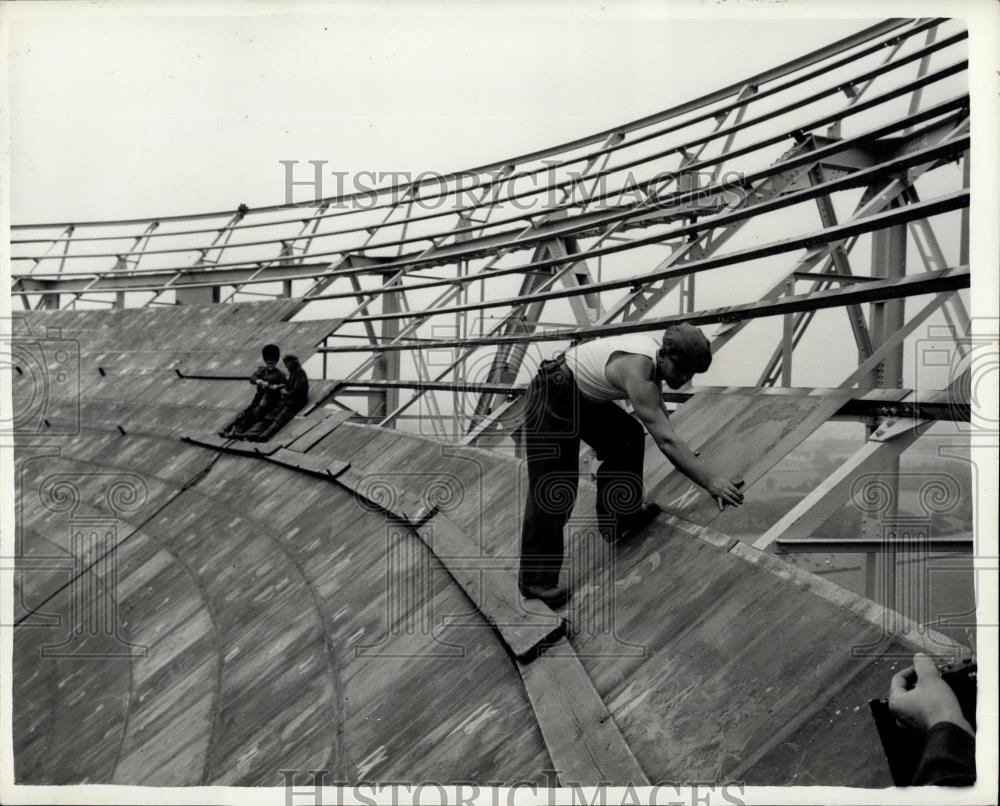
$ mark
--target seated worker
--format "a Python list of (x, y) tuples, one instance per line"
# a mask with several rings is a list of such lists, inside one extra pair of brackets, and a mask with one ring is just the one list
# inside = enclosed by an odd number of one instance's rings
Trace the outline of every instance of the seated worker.
[(259, 420), (246, 434), (247, 440), (264, 442), (268, 440), (293, 418), (308, 403), (308, 378), (296, 355), (287, 354), (283, 360), (288, 371), (288, 379), (281, 391), (278, 405), (271, 413)]
[(276, 365), (280, 356), (280, 350), (275, 344), (267, 344), (262, 349), (261, 353), (264, 363), (248, 379), (256, 388), (255, 395), (249, 406), (241, 412), (231, 424), (218, 432), (220, 437), (231, 439), (244, 438), (249, 430), (278, 407), (281, 397), (281, 392), (287, 379), (285, 375)]
[(937, 667), (928, 655), (916, 654), (912, 666), (899, 672), (892, 678), (888, 700), (890, 710), (901, 721), (923, 732), (924, 746), (913, 780), (913, 785), (971, 786), (976, 780), (975, 747), (975, 730), (964, 717), (958, 700), (948, 683), (943, 680)]
[[(663, 404), (661, 383), (665, 381), (672, 390), (685, 386), (695, 373), (707, 371), (712, 359), (709, 343), (699, 328), (686, 324), (668, 326), (661, 341), (644, 333), (601, 338), (572, 347), (556, 360), (543, 362), (527, 391), (523, 430), (528, 472), (528, 489), (522, 524), (519, 590), (525, 598), (537, 598), (556, 608), (568, 601), (569, 591), (558, 583), (564, 550), (563, 529), (574, 507), (578, 483), (580, 439), (594, 448), (601, 463), (596, 477), (598, 526), (608, 542), (633, 535), (660, 511), (656, 504), (643, 505), (643, 464), (645, 432), (649, 433), (658, 448), (678, 470), (708, 492), (720, 506), (743, 504), (742, 481), (715, 475), (674, 431)], [(635, 417), (613, 402), (627, 399), (633, 403)]]

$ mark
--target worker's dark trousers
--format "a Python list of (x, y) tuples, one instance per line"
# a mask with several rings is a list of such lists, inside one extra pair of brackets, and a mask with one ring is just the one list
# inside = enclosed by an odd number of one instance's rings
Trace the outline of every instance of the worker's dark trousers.
[(247, 437), (255, 437), (266, 442), (291, 420), (305, 406), (305, 402), (285, 402), (277, 409), (272, 416), (266, 417), (258, 421), (256, 425), (247, 432)]
[(267, 412), (262, 403), (257, 406), (249, 406), (238, 414), (236, 418), (223, 430), (237, 434), (243, 434), (255, 424)]
[(617, 535), (622, 523), (641, 509), (643, 496), (642, 471), (644, 448), (644, 430), (639, 421), (614, 403), (596, 403), (580, 394), (572, 374), (563, 361), (545, 361), (528, 388), (523, 433), (527, 462), (529, 486), (522, 527), (520, 580), (522, 585), (553, 586), (557, 584), (563, 560), (564, 544), (563, 529), (574, 506), (578, 486), (580, 439), (593, 448), (601, 462), (597, 475), (597, 516), (602, 532), (609, 537)]

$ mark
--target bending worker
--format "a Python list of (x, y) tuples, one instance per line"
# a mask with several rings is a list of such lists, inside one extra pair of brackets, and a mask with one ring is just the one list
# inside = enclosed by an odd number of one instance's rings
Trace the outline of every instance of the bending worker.
[[(653, 519), (660, 509), (654, 504), (644, 505), (642, 476), (645, 430), (677, 469), (712, 495), (719, 505), (739, 506), (743, 501), (742, 482), (713, 474), (675, 433), (663, 404), (661, 382), (676, 390), (687, 384), (695, 373), (707, 371), (712, 359), (709, 343), (700, 330), (688, 324), (668, 326), (661, 341), (641, 333), (597, 339), (571, 348), (554, 360), (544, 361), (528, 389), (523, 427), (529, 482), (522, 529), (519, 587), (524, 597), (540, 599), (557, 608), (569, 599), (569, 590), (557, 584), (564, 552), (563, 529), (574, 506), (578, 483), (580, 439), (592, 447), (601, 463), (597, 473), (597, 518), (602, 535), (609, 541), (626, 538)], [(630, 399), (635, 417), (612, 401)]]

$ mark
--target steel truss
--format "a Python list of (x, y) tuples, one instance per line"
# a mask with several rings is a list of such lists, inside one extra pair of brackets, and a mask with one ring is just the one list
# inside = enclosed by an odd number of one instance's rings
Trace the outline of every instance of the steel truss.
[[(929, 390), (901, 391), (902, 340), (937, 311), (953, 330), (957, 355), (965, 355), (970, 320), (959, 291), (968, 287), (969, 130), (965, 48), (967, 34), (956, 20), (887, 20), (793, 61), (657, 114), (573, 141), (446, 176), (290, 205), (148, 219), (14, 225), (12, 294), (27, 308), (219, 302), (265, 297), (295, 297), (301, 314), (336, 317), (337, 323), (320, 345), (323, 376), (339, 381), (317, 406), (362, 402), (360, 415), (387, 428), (417, 420), (439, 438), (507, 447), (518, 427), (521, 392), (539, 348), (619, 333), (661, 329), (672, 322), (719, 325), (711, 340), (717, 353), (758, 317), (781, 316), (782, 334), (762, 365), (757, 385), (791, 387), (804, 338), (819, 309), (843, 308), (858, 354), (858, 368), (840, 383), (855, 393), (843, 416), (860, 417), (871, 425), (871, 436), (858, 454), (757, 541), (756, 546), (799, 546), (835, 510), (860, 474), (892, 465), (932, 417), (969, 416), (953, 390), (932, 406)], [(788, 255), (791, 263), (780, 279), (754, 298), (707, 310), (695, 303), (715, 271)], [(818, 215), (819, 228), (754, 239), (754, 227), (795, 210), (800, 220)], [(962, 176), (949, 191), (928, 197), (920, 179), (960, 160)], [(932, 221), (952, 213), (960, 217), (958, 254), (948, 258)], [(911, 238), (922, 267), (914, 274), (906, 264), (907, 241)], [(903, 299), (931, 297), (907, 320)], [(878, 416), (880, 400), (897, 407), (894, 421)], [(743, 235), (751, 245), (725, 252), (721, 248)], [(362, 359), (350, 371), (335, 370), (353, 353)], [(868, 261), (858, 256), (864, 238), (872, 243)], [(887, 111), (898, 99), (906, 101), (906, 114)]]

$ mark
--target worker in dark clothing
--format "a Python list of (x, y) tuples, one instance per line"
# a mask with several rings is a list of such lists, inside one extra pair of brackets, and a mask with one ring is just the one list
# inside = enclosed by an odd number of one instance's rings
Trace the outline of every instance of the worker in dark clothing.
[(916, 654), (912, 666), (896, 674), (892, 679), (888, 706), (898, 720), (924, 732), (924, 747), (913, 781), (915, 785), (972, 786), (976, 780), (975, 747), (975, 731), (963, 715), (959, 702), (951, 688), (941, 677), (937, 667), (928, 655)]
[(281, 400), (281, 392), (287, 380), (286, 375), (276, 366), (280, 356), (280, 350), (276, 345), (268, 344), (263, 347), (261, 352), (264, 364), (251, 375), (248, 381), (256, 387), (255, 395), (249, 406), (241, 412), (233, 422), (218, 433), (220, 437), (232, 439), (244, 438), (251, 428), (276, 410)]
[(248, 431), (246, 436), (247, 440), (264, 442), (268, 440), (293, 418), (308, 403), (308, 378), (296, 355), (287, 354), (283, 360), (289, 375), (280, 395), (280, 400), (273, 412), (257, 422), (255, 426)]
[[(626, 539), (650, 522), (660, 510), (655, 504), (644, 505), (642, 476), (645, 429), (668, 459), (684, 474), (708, 491), (720, 505), (738, 506), (743, 502), (742, 482), (713, 475), (673, 430), (663, 404), (661, 382), (679, 390), (697, 372), (704, 372), (712, 361), (708, 341), (698, 328), (686, 324), (667, 328), (662, 341), (641, 333), (599, 339), (572, 347), (554, 361), (545, 361), (527, 391), (523, 431), (528, 473), (528, 493), (523, 517), (519, 587), (521, 594), (558, 608), (570, 597), (567, 588), (557, 585), (564, 552), (563, 529), (574, 506), (578, 483), (580, 439), (594, 448), (601, 464), (597, 474), (597, 519), (602, 535), (609, 541)], [(613, 401), (630, 399), (636, 416), (627, 412)]]

